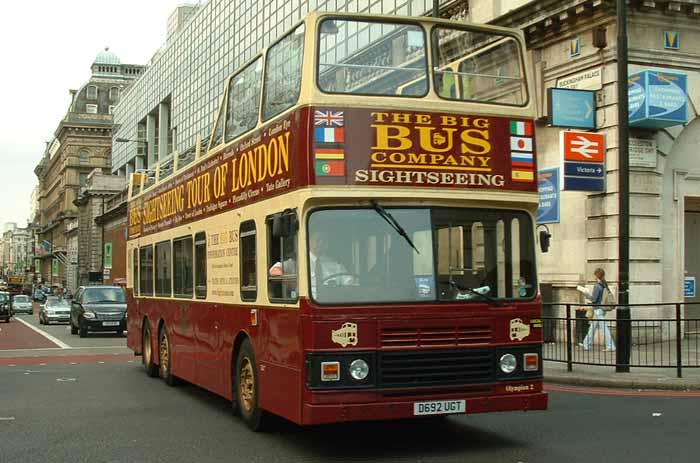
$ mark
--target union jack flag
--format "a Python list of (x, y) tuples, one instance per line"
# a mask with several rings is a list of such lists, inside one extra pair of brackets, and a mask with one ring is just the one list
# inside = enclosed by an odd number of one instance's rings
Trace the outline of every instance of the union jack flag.
[(314, 118), (315, 120), (315, 126), (319, 126), (332, 127), (334, 126), (341, 127), (344, 125), (344, 111), (322, 111), (316, 110)]

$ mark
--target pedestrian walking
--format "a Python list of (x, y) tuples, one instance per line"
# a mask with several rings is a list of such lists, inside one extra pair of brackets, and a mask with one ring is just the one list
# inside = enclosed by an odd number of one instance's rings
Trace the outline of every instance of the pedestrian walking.
[(603, 302), (605, 294), (610, 291), (607, 283), (605, 280), (605, 271), (601, 268), (597, 268), (594, 272), (597, 281), (593, 290), (591, 297), (591, 301), (594, 306), (593, 311), (594, 316), (590, 324), (589, 330), (582, 343), (578, 343), (585, 350), (590, 350), (598, 330), (602, 330), (604, 334), (605, 351), (615, 351), (615, 344), (605, 318), (607, 312), (600, 306)]

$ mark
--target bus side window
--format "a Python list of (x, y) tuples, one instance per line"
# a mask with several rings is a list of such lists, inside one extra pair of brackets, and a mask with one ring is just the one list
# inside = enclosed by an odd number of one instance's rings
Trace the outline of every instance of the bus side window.
[(240, 283), (241, 299), (244, 301), (255, 301), (257, 297), (256, 245), (256, 229), (255, 222), (251, 220), (242, 223), (240, 227)]
[(247, 66), (230, 80), (228, 92), (228, 100), (225, 131), (225, 141), (227, 142), (254, 128), (257, 124), (261, 90), (262, 72), (262, 56)]
[(187, 298), (191, 298), (193, 294), (193, 240), (191, 236), (187, 236), (173, 240), (173, 287), (175, 297)]
[(206, 236), (205, 232), (200, 232), (195, 235), (195, 257), (194, 261), (195, 265), (194, 267), (195, 273), (195, 295), (197, 299), (205, 299), (207, 296), (207, 275)]
[(301, 85), (302, 66), (304, 45), (304, 24), (302, 24), (293, 31), (270, 48), (267, 54), (266, 63), (262, 119), (267, 120), (295, 105), (299, 96)]
[(170, 241), (165, 241), (156, 244), (155, 249), (155, 257), (156, 289), (155, 287), (156, 296), (168, 297), (172, 296), (171, 260), (172, 250)]
[(134, 248), (132, 255), (132, 274), (131, 283), (134, 295), (138, 294), (138, 255), (138, 248)]
[(281, 227), (287, 229), (278, 237), (273, 232), (273, 225), (274, 221), (272, 217), (268, 217), (267, 222), (268, 234), (268, 291), (270, 300), (274, 302), (295, 302), (298, 296), (297, 285), (297, 270), (298, 264), (296, 214), (286, 216), (294, 225)]
[(153, 247), (150, 245), (139, 249), (139, 294), (143, 296), (153, 296)]

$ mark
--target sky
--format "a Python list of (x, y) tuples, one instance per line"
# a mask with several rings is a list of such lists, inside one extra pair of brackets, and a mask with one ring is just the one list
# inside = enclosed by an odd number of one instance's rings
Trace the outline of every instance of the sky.
[(34, 170), (44, 151), (46, 141), (50, 141), (61, 119), (65, 116), (70, 100), (69, 89), (79, 89), (90, 77), (90, 67), (98, 53), (107, 47), (126, 64), (147, 64), (155, 52), (166, 40), (167, 18), (177, 5), (199, 1), (169, 0), (23, 0), (3, 3), (0, 9), (0, 227), (8, 221), (25, 227), (30, 214), (31, 192), (38, 183)]

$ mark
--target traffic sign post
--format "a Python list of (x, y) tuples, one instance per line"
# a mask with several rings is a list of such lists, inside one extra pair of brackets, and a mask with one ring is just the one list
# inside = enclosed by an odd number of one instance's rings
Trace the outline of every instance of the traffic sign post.
[(560, 136), (560, 148), (562, 156), (563, 174), (562, 189), (568, 191), (578, 191), (599, 192), (605, 190), (605, 150), (606, 150), (604, 134), (572, 131), (561, 131)]

